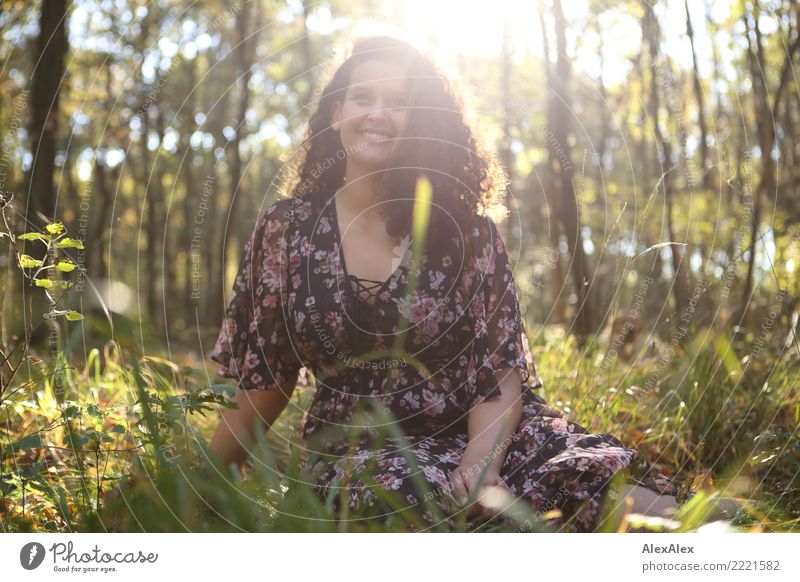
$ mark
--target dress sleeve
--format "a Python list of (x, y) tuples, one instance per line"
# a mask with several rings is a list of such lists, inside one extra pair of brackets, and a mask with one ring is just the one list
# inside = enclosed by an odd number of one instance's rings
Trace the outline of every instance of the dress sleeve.
[(257, 221), (253, 232), (245, 245), (238, 271), (225, 312), (220, 332), (210, 358), (222, 365), (218, 376), (238, 379), (238, 389), (277, 390), (295, 381), (302, 365), (297, 355), (290, 335), (289, 324), (286, 320), (289, 264), (287, 232), (289, 223), (278, 209), (278, 205), (273, 203)]
[(491, 217), (481, 217), (478, 223), (479, 235), (477, 239), (477, 258), (479, 275), (482, 279), (482, 303), (480, 307), (484, 312), (488, 349), (488, 367), (494, 372), (507, 368), (519, 368), (523, 386), (530, 381), (536, 387), (541, 385), (534, 364), (522, 315), (520, 310), (512, 265), (499, 229)]

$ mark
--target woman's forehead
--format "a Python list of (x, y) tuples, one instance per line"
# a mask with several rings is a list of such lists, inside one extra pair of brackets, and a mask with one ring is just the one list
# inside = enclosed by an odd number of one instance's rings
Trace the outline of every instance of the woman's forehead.
[(394, 62), (375, 59), (371, 59), (355, 66), (352, 73), (350, 81), (350, 86), (354, 88), (359, 87), (375, 89), (380, 89), (387, 92), (395, 91), (400, 93), (407, 91), (408, 79), (405, 68)]

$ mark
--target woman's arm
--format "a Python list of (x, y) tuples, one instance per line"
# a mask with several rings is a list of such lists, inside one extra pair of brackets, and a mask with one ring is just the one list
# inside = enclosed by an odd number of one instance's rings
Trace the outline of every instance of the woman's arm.
[(262, 421), (267, 431), (280, 415), (291, 397), (297, 382), (297, 375), (287, 381), (287, 390), (250, 390), (238, 389), (232, 401), (239, 404), (239, 409), (222, 409), (220, 422), (210, 444), (211, 450), (221, 464), (226, 468), (234, 462), (239, 468), (247, 458), (249, 448), (254, 442), (254, 430), (256, 419)]
[(496, 373), (502, 397), (484, 401), (471, 410), (468, 417), (468, 443), (459, 466), (453, 474), (453, 493), (457, 499), (464, 499), (470, 493), (476, 494), (481, 474), (487, 466), (482, 485), (504, 485), (499, 475), (510, 439), (520, 421), (522, 414), (521, 387), (521, 378), (516, 368), (505, 368)]

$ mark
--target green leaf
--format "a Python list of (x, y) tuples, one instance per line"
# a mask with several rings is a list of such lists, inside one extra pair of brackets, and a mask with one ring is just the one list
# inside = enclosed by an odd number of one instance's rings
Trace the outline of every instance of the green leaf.
[(58, 235), (62, 234), (66, 230), (62, 222), (55, 222), (45, 226), (47, 232), (53, 235)]
[(113, 433), (121, 434), (125, 433), (125, 427), (121, 425), (115, 425), (109, 430)]
[(22, 254), (19, 259), (19, 264), (20, 268), (32, 268), (41, 266), (44, 262), (42, 260), (38, 260), (26, 254)]
[(235, 395), (236, 389), (232, 386), (228, 384), (215, 384), (210, 387), (213, 393), (218, 394), (223, 394), (232, 397)]
[(3, 450), (3, 457), (12, 455), (18, 451), (37, 448), (42, 448), (44, 444), (40, 435), (37, 434), (27, 436), (12, 444)]
[(56, 242), (55, 246), (59, 248), (71, 248), (84, 249), (83, 242), (79, 240), (67, 237)]
[(74, 321), (83, 320), (84, 316), (78, 312), (76, 311), (71, 310), (67, 310), (64, 314), (66, 319), (69, 321)]
[(69, 272), (75, 269), (77, 265), (71, 261), (67, 260), (60, 260), (56, 265), (57, 269), (63, 272)]
[(75, 404), (70, 404), (62, 411), (62, 415), (65, 420), (69, 420), (73, 418), (81, 416), (82, 412), (81, 407)]
[(65, 281), (59, 281), (56, 283), (60, 284), (61, 288), (63, 289), (67, 289), (73, 286), (74, 284), (73, 282)]
[(56, 286), (57, 282), (47, 279), (35, 279), (35, 282), (36, 286), (46, 288), (52, 288), (55, 284)]
[(50, 241), (51, 237), (42, 233), (34, 232), (28, 232), (30, 233), (25, 233), (16, 238), (20, 240), (39, 240), (45, 243), (45, 244)]
[(12, 491), (17, 488), (17, 485), (13, 483), (13, 475), (9, 473), (0, 475), (0, 491), (4, 495), (8, 495)]

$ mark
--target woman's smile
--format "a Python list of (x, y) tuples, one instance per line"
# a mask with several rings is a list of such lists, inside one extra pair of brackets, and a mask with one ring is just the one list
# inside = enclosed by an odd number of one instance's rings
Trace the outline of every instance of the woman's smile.
[(389, 142), (393, 136), (390, 132), (381, 130), (373, 129), (367, 129), (359, 132), (361, 136), (372, 142), (379, 143)]

